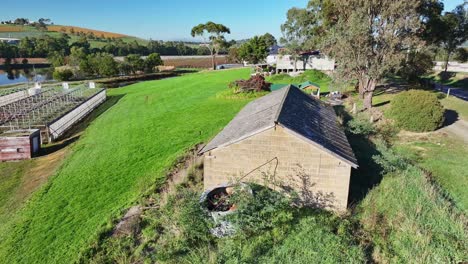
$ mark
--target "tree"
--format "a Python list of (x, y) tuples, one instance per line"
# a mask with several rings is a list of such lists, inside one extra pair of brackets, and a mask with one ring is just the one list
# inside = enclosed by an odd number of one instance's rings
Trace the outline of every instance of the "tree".
[(192, 28), (191, 33), (191, 37), (199, 36), (202, 38), (204, 43), (206, 43), (212, 57), (212, 63), (213, 69), (216, 69), (216, 63), (215, 59), (220, 49), (226, 45), (226, 41), (224, 35), (226, 34), (230, 34), (230, 29), (226, 26), (209, 21), (205, 24), (200, 24)]
[(127, 55), (124, 60), (129, 66), (129, 68), (132, 74), (134, 74), (138, 71), (140, 71), (144, 70), (145, 64), (144, 66), (144, 62), (139, 55), (135, 54), (129, 54), (131, 55)]
[(261, 36), (265, 41), (268, 47), (269, 47), (273, 46), (277, 44), (277, 40), (276, 39), (273, 35), (269, 33), (265, 33), (265, 34)]
[(32, 57), (34, 53), (34, 45), (29, 37), (24, 37), (26, 38), (21, 39), (19, 45), (18, 45), (20, 57)]
[(317, 13), (307, 9), (295, 8), (290, 8), (287, 13), (287, 21), (281, 25), (281, 29), (283, 36), (280, 41), (280, 42), (284, 44), (286, 50), (293, 60), (294, 62), (294, 71), (297, 71), (297, 62), (302, 52), (313, 47), (314, 45), (314, 37), (316, 34), (317, 24)]
[(50, 53), (49, 52), (48, 58), (47, 56), (49, 62), (51, 63), (53, 67), (58, 67), (64, 65), (64, 55), (58, 51), (54, 51)]
[(239, 48), (235, 47), (231, 47), (228, 52), (227, 61), (231, 63), (240, 63), (243, 61), (240, 59), (239, 52)]
[(359, 93), (364, 100), (364, 107), (369, 110), (372, 106), (372, 97), (377, 84), (388, 74), (397, 71), (411, 50), (416, 50), (424, 44), (421, 40), (418, 33), (423, 29), (418, 8), (421, 4), (421, 0), (393, 1), (371, 1), (347, 0), (333, 6), (333, 12), (336, 16), (334, 20), (328, 22), (329, 30), (324, 36), (321, 43), (322, 50), (339, 62), (335, 75), (337, 79), (346, 80), (358, 79)]
[(264, 61), (268, 54), (268, 49), (269, 45), (266, 43), (266, 39), (262, 37), (255, 36), (240, 46), (238, 52), (239, 58), (253, 64), (256, 64), (262, 61)]
[(466, 2), (455, 8), (452, 12), (446, 12), (442, 18), (442, 29), (443, 27), (442, 45), (446, 52), (445, 63), (444, 71), (447, 72), (448, 64), (451, 55), (457, 48), (459, 46), (468, 40), (468, 9), (467, 11), (468, 3)]
[(146, 73), (154, 72), (154, 68), (159, 65), (162, 65), (163, 63), (163, 62), (159, 54), (157, 53), (152, 53), (148, 55), (144, 62), (144, 69)]
[(464, 63), (468, 61), (468, 49), (466, 48), (461, 47), (456, 50), (455, 53), (454, 59), (459, 62)]
[(112, 55), (107, 53), (97, 53), (94, 57), (92, 62), (94, 65), (97, 74), (104, 77), (108, 77), (117, 75), (119, 72), (118, 64), (114, 59)]

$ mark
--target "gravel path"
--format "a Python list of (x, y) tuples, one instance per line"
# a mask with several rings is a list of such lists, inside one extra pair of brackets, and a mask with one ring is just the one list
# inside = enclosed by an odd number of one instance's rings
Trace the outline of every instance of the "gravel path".
[(466, 143), (468, 144), (468, 122), (464, 120), (460, 119), (456, 119), (458, 120), (454, 120), (454, 122), (442, 128), (441, 131), (447, 132), (447, 133), (457, 137), (461, 139)]

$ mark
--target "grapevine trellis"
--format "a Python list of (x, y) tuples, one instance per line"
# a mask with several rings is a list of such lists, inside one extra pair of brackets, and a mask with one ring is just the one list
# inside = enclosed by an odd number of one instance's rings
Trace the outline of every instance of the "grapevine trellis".
[(91, 89), (86, 86), (79, 86), (68, 89), (64, 89), (61, 87), (47, 87), (37, 90), (36, 94), (31, 95), (25, 98), (0, 106), (0, 127), (4, 129), (27, 129), (47, 126), (47, 124), (53, 121), (88, 99), (102, 90), (103, 89)]

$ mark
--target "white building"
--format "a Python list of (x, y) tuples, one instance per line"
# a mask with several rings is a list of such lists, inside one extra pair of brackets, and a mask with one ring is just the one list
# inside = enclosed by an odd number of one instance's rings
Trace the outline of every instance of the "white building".
[(269, 65), (273, 65), (277, 64), (278, 57), (281, 55), (279, 53), (282, 48), (283, 47), (276, 45), (274, 45), (269, 48), (269, 52), (267, 57), (266, 59), (266, 63)]
[(333, 71), (335, 68), (335, 61), (322, 54), (318, 51), (314, 51), (312, 52), (307, 52), (303, 53), (301, 57), (297, 59), (296, 66), (294, 68), (294, 59), (289, 55), (278, 55), (277, 57), (276, 66), (277, 72), (285, 72), (294, 71), (294, 69), (299, 70), (315, 69), (319, 70), (328, 71)]

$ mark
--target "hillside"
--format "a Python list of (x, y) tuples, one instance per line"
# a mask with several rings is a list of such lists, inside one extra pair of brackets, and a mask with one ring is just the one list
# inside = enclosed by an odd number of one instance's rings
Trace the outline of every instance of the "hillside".
[[(0, 37), (22, 38), (27, 37), (39, 37), (45, 35), (53, 36), (58, 36), (62, 33), (67, 33), (71, 37), (70, 42), (73, 43), (80, 37), (76, 34), (79, 32), (83, 32), (85, 34), (89, 34), (91, 33), (98, 38), (116, 38), (121, 39), (126, 42), (131, 42), (136, 41), (140, 44), (146, 44), (147, 40), (136, 37), (118, 33), (109, 32), (98, 30), (74, 26), (50, 25), (47, 27), (47, 31), (43, 31), (39, 30), (32, 26), (8, 25), (0, 24)], [(94, 47), (101, 47), (105, 44), (104, 40), (95, 39), (97, 40), (90, 40), (90, 44)], [(70, 33), (74, 31), (74, 34)]]

